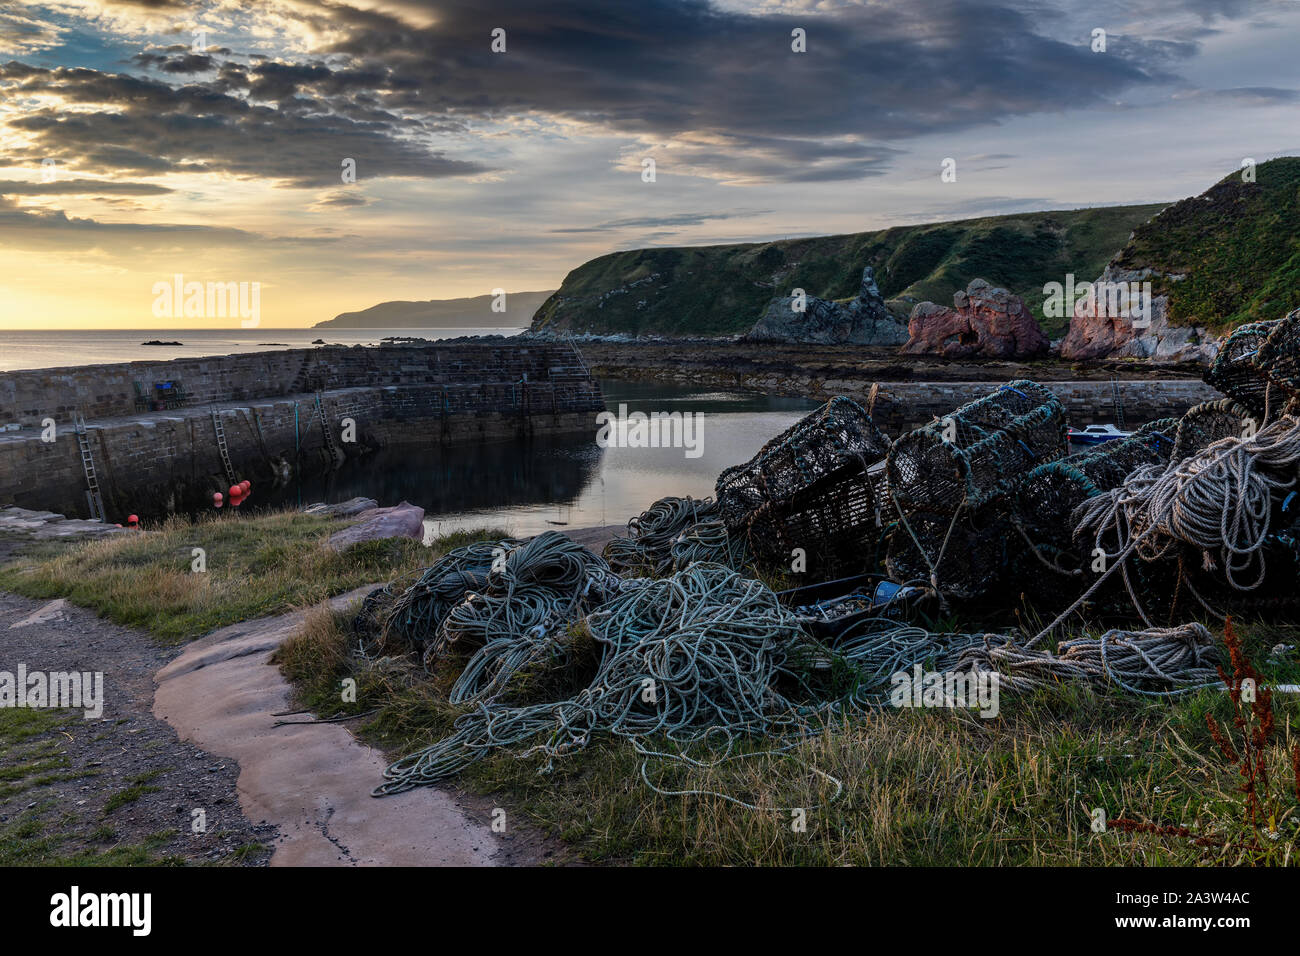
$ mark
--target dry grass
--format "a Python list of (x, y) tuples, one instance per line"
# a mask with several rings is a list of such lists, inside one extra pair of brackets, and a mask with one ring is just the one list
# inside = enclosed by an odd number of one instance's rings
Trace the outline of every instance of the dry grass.
[[(137, 532), (39, 551), (34, 557), (21, 558), (0, 569), (0, 587), (35, 598), (64, 597), (121, 624), (145, 628), (168, 642), (182, 642), (229, 624), (315, 604), (327, 598), (373, 582), (390, 580), (429, 564), (446, 549), (477, 537), (478, 533), (450, 536), (429, 547), (408, 538), (365, 542), (338, 553), (325, 545), (330, 534), (345, 526), (343, 522), (285, 511), (248, 517), (237, 513), (212, 514), (193, 520), (177, 516)], [(193, 571), (195, 548), (203, 548), (206, 571)]]

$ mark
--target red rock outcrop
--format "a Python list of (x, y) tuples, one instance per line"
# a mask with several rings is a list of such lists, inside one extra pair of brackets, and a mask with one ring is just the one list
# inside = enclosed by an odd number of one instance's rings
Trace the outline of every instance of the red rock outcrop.
[(903, 353), (940, 355), (946, 358), (1028, 358), (1047, 354), (1050, 342), (1020, 298), (981, 279), (971, 280), (966, 290), (955, 293), (953, 308), (930, 302), (919, 302), (911, 312), (908, 329), (909, 339), (903, 349)]

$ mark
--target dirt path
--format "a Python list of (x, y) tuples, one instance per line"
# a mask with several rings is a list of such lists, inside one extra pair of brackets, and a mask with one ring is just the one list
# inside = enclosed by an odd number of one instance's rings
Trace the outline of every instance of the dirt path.
[(154, 862), (171, 857), (197, 863), (228, 862), (257, 865), (267, 861), (276, 826), (242, 813), (236, 793), (237, 764), (179, 739), (172, 727), (152, 714), (154, 673), (177, 653), (141, 632), (111, 624), (61, 600), (40, 602), (0, 591), (0, 670), (15, 675), (22, 664), (28, 672), (102, 672), (104, 708), (100, 719), (87, 719), (80, 710), (5, 708), (0, 743), (0, 831), (4, 855), (13, 862), (36, 863), (75, 859), (93, 862), (138, 848), (130, 862)]

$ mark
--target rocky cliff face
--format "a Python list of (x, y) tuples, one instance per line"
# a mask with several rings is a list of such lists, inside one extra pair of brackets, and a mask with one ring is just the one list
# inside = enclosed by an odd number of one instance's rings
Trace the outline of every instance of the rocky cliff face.
[(1050, 342), (1020, 298), (981, 279), (973, 279), (965, 290), (954, 294), (954, 304), (951, 308), (931, 302), (920, 302), (913, 308), (908, 325), (909, 338), (903, 349), (903, 353), (940, 355), (946, 358), (1029, 358), (1044, 354), (1049, 350)]
[(857, 296), (846, 304), (813, 296), (805, 296), (799, 312), (800, 300), (790, 296), (773, 298), (746, 337), (746, 341), (767, 342), (896, 346), (907, 340), (906, 328), (890, 313), (875, 282), (873, 269), (869, 266), (863, 269), (861, 285)]
[[(1215, 335), (1200, 327), (1171, 325), (1169, 319), (1169, 296), (1151, 295), (1148, 314), (1141, 319), (1149, 325), (1135, 324), (1133, 315), (1117, 314), (1113, 303), (1104, 295), (1093, 295), (1075, 305), (1069, 331), (1060, 347), (1061, 357), (1070, 360), (1133, 358), (1170, 362), (1193, 361), (1207, 363), (1213, 360), (1220, 345)], [(1153, 274), (1151, 269), (1129, 270), (1111, 264), (1094, 285), (1122, 285), (1130, 287), (1151, 281)]]

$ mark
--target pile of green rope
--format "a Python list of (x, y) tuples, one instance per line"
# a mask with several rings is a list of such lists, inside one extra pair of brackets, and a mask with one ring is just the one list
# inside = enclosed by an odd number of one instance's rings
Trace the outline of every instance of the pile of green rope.
[(561, 651), (555, 637), (585, 609), (602, 603), (623, 584), (611, 571), (605, 561), (559, 532), (547, 531), (507, 551), (488, 571), (479, 590), (465, 593), (463, 600), (449, 610), (433, 638), (425, 643), (425, 662), (428, 667), (454, 650), (467, 650), (471, 655), (449, 696), (453, 704), (497, 696), (517, 671)]
[(765, 585), (720, 566), (700, 563), (670, 577), (628, 589), (587, 616), (587, 624), (604, 653), (591, 685), (565, 701), (515, 707), (480, 700), (478, 708), (458, 718), (452, 735), (391, 765), (375, 795), (395, 793), (453, 776), (495, 749), (509, 748), (516, 756), (545, 755), (544, 772), (555, 758), (586, 747), (594, 733), (603, 732), (636, 740), (661, 733), (672, 739), (708, 734), (710, 727), (724, 727), (730, 733), (763, 733), (788, 725), (793, 707), (774, 687), (788, 645), (803, 637), (797, 620)]
[(686, 529), (672, 544), (670, 550), (674, 570), (680, 571), (697, 562), (717, 563), (739, 571), (750, 566), (752, 560), (745, 536), (741, 533), (731, 534), (721, 518), (697, 523)]
[(621, 574), (630, 573), (653, 577), (661, 577), (671, 572), (674, 566), (673, 545), (684, 532), (701, 522), (715, 520), (719, 514), (717, 504), (710, 498), (699, 500), (688, 497), (667, 496), (658, 500), (641, 514), (628, 521), (629, 536), (612, 539), (605, 547), (603, 555), (613, 570)]
[(406, 645), (422, 650), (439, 629), (450, 610), (463, 600), (468, 591), (482, 589), (486, 584), (489, 569), (498, 556), (519, 545), (513, 538), (504, 540), (476, 542), (450, 551), (421, 573), (416, 582), (397, 594), (395, 582), (382, 591), (385, 597), (398, 595), (383, 619), (386, 632)]

